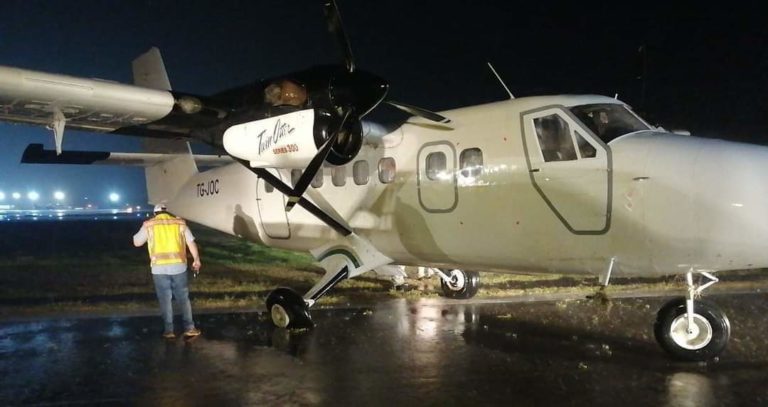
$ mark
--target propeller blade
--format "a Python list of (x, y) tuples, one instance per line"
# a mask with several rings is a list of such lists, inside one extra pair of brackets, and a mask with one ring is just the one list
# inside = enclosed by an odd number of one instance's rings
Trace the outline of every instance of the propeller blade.
[[(318, 219), (336, 231), (343, 236), (349, 236), (352, 232), (351, 228), (344, 222), (339, 221), (334, 217), (339, 217), (338, 213), (327, 213), (328, 209), (322, 208), (303, 198), (299, 200), (298, 205), (304, 208)], [(292, 190), (290, 186), (286, 185), (284, 182), (264, 168), (255, 167), (251, 167), (249, 161), (237, 158), (238, 157), (231, 157), (236, 161), (252, 172), (279, 191), (285, 194), (290, 194)]]
[(443, 116), (434, 112), (421, 108), (414, 106), (389, 100), (386, 103), (412, 115), (421, 117), (426, 119), (432, 121), (444, 124), (452, 123), (450, 119)]
[(339, 10), (335, 0), (326, 0), (325, 7), (325, 14), (329, 32), (336, 35), (336, 38), (344, 56), (346, 67), (348, 72), (355, 72), (355, 65), (351, 47), (349, 40), (345, 32), (343, 24)]
[(286, 204), (286, 212), (290, 211), (299, 201), (302, 197), (304, 193), (311, 183), (329, 154), (333, 145), (336, 141), (350, 115), (350, 110), (346, 110), (345, 114), (342, 119), (338, 128), (321, 147), (305, 169), (293, 189)]

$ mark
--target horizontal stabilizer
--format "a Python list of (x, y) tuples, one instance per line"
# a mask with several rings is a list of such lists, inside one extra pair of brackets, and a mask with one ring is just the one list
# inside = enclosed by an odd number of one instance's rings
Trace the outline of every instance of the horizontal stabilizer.
[[(63, 164), (86, 165), (120, 165), (148, 167), (166, 161), (176, 155), (152, 153), (124, 153), (97, 151), (65, 151), (58, 155), (55, 150), (45, 150), (42, 144), (29, 144), (21, 157), (21, 163), (30, 164)], [(204, 155), (192, 155), (198, 166), (220, 166), (234, 162), (230, 156)]]

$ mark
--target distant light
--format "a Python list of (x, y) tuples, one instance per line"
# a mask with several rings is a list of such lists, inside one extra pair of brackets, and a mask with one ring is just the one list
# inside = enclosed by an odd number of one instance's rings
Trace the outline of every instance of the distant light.
[(28, 191), (27, 198), (31, 201), (37, 201), (39, 198), (39, 194), (35, 191), (30, 191), (29, 193)]
[(21, 198), (21, 194), (18, 192), (13, 192), (12, 194), (12, 198), (15, 200), (19, 200)]
[(1, 201), (5, 200), (6, 196), (4, 192), (0, 191), (0, 201)]
[(65, 198), (65, 193), (61, 191), (55, 191), (53, 195), (55, 200), (60, 201), (64, 200)]
[(114, 203), (118, 202), (120, 199), (120, 195), (114, 192), (109, 194), (109, 200)]

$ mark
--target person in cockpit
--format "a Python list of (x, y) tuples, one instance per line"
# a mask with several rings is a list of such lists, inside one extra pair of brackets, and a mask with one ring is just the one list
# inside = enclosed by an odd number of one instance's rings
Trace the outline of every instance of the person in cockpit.
[(266, 104), (273, 106), (286, 106), (303, 107), (307, 101), (307, 93), (304, 87), (293, 81), (285, 79), (278, 82), (275, 82), (266, 87), (264, 91), (264, 99)]

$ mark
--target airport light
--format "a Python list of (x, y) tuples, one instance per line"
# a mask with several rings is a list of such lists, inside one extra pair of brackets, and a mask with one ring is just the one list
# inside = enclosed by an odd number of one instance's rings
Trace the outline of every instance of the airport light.
[(21, 198), (21, 194), (18, 192), (13, 192), (12, 194), (12, 198), (15, 200), (19, 200)]
[(6, 196), (4, 192), (0, 191), (0, 201), (4, 201), (5, 200)]
[(39, 198), (39, 194), (35, 191), (30, 191), (29, 193), (28, 191), (27, 198), (31, 201), (37, 201)]
[(120, 195), (114, 192), (109, 194), (109, 200), (114, 203), (118, 202), (120, 199)]
[(53, 196), (56, 201), (62, 201), (64, 200), (66, 196), (64, 192), (58, 190), (53, 193)]

